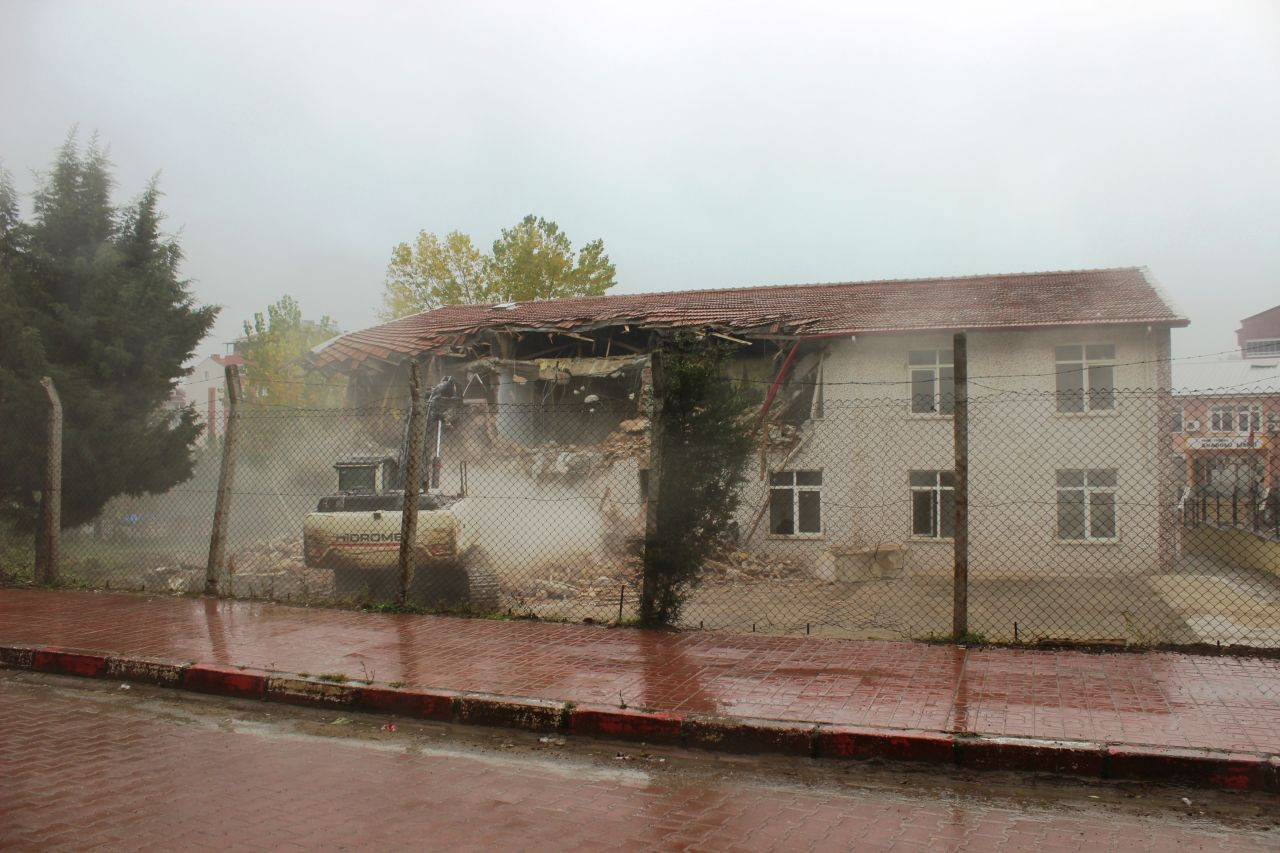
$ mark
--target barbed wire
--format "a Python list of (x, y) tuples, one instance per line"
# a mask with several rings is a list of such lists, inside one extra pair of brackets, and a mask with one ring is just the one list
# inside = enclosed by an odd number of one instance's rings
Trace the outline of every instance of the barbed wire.
[[(1211, 358), (1227, 355), (1239, 355), (1239, 348), (1185, 356), (1124, 361), (1106, 360), (1101, 363), (1114, 368), (1165, 364)], [(911, 385), (910, 379), (877, 380), (819, 380), (810, 381), (794, 378), (786, 380), (790, 384), (821, 385), (825, 387), (846, 385), (859, 386), (884, 386)], [(1074, 367), (1048, 371), (1009, 373), (972, 374), (968, 381), (1026, 378), (1039, 378), (1079, 372), (1080, 368)], [(269, 385), (293, 385), (311, 388), (323, 388), (346, 389), (350, 387), (350, 382), (320, 382), (272, 377), (262, 384)], [(395, 382), (377, 385), (382, 390), (398, 390), (406, 395), (410, 392), (408, 382)], [(776, 378), (736, 378), (731, 381), (739, 383), (773, 385)]]

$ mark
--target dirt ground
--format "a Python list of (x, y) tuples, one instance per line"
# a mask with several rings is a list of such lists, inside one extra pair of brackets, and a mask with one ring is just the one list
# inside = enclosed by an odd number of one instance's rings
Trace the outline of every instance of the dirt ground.
[[(1280, 648), (1280, 578), (1198, 557), (1182, 556), (1168, 574), (1105, 577), (1083, 575), (986, 577), (979, 565), (970, 570), (970, 630), (990, 641), (1088, 640), (1121, 643), (1216, 643)], [(953, 582), (945, 575), (905, 573), (901, 578), (834, 584), (813, 579), (803, 565), (738, 553), (712, 562), (685, 606), (680, 622), (683, 627), (790, 635), (806, 634), (861, 639), (911, 639), (950, 633)], [(605, 558), (585, 552), (513, 570), (495, 561), (501, 587), (501, 612), (575, 621), (586, 619), (602, 623), (636, 618), (641, 564), (636, 556)], [(175, 550), (152, 543), (102, 543), (71, 540), (64, 549), (64, 579), (79, 586), (179, 594), (203, 590), (205, 554), (197, 549)], [(231, 549), (229, 574), (219, 581), (224, 595), (323, 605), (334, 601), (332, 572), (305, 568), (299, 540), (283, 538)], [(395, 589), (374, 589), (374, 598), (393, 599)]]

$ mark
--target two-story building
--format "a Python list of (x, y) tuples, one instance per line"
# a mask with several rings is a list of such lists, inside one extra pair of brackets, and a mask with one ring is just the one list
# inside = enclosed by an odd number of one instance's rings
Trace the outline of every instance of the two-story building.
[[(741, 548), (785, 553), (817, 565), (826, 553), (867, 547), (908, 553), (912, 573), (950, 572), (954, 513), (953, 397), (955, 332), (966, 333), (969, 378), (970, 561), (987, 573), (1155, 573), (1166, 567), (1174, 544), (1176, 492), (1169, 449), (1169, 330), (1188, 324), (1142, 267), (1112, 269), (668, 292), (506, 304), (448, 306), (339, 337), (315, 352), (312, 366), (349, 377), (349, 405), (404, 404), (409, 358), (426, 357), (429, 383), (450, 374), (468, 398), (497, 410), (491, 436), (531, 446), (601, 442), (645, 413), (647, 355), (665, 336), (679, 331), (718, 338), (737, 347), (730, 376), (755, 386), (763, 421), (759, 465), (753, 465), (739, 527)], [(626, 461), (631, 477), (645, 469), (644, 454)], [(483, 477), (473, 477), (469, 492), (484, 488)]]

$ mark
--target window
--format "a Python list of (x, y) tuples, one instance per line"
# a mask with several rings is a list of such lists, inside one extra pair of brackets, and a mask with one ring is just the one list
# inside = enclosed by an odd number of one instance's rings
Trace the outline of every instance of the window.
[(954, 491), (955, 479), (953, 471), (911, 471), (909, 475), (912, 505), (912, 535), (917, 537), (934, 538), (950, 538), (954, 537), (955, 504)]
[(908, 360), (911, 391), (911, 413), (918, 414), (952, 415), (954, 411), (954, 371), (952, 350), (910, 351)]
[(782, 471), (770, 473), (770, 534), (782, 536), (805, 535), (818, 535), (822, 534), (821, 511), (822, 471)]
[(1112, 540), (1116, 539), (1116, 503), (1115, 492), (1117, 477), (1115, 469), (1074, 469), (1057, 471), (1057, 535), (1060, 540), (1077, 541)]
[(1171, 431), (1175, 433), (1183, 432), (1185, 421), (1184, 413), (1181, 409), (1172, 413), (1172, 418)]
[(1267, 431), (1270, 433), (1280, 433), (1280, 412), (1272, 411), (1267, 414)]
[(340, 492), (374, 492), (376, 488), (376, 466), (372, 465), (364, 466), (349, 466), (345, 465), (338, 468), (339, 483), (338, 488)]
[(1217, 432), (1237, 432), (1242, 433), (1257, 432), (1261, 430), (1262, 422), (1262, 412), (1260, 407), (1255, 405), (1239, 405), (1234, 407), (1229, 405), (1216, 405), (1211, 410), (1211, 430)]
[(1233, 417), (1234, 413), (1232, 407), (1219, 405), (1212, 408), (1210, 413), (1211, 423), (1211, 430), (1217, 432), (1223, 432), (1232, 431), (1234, 418)]
[(1055, 359), (1057, 406), (1058, 412), (1081, 412), (1113, 409), (1115, 401), (1114, 370), (1115, 352), (1114, 345), (1082, 345), (1060, 346), (1055, 348)]
[(1257, 432), (1261, 430), (1262, 422), (1262, 412), (1260, 406), (1239, 405), (1236, 412), (1237, 417), (1236, 422), (1238, 431), (1242, 433)]
[(1247, 358), (1257, 357), (1280, 356), (1280, 339), (1258, 339), (1245, 341), (1244, 350), (1244, 356)]

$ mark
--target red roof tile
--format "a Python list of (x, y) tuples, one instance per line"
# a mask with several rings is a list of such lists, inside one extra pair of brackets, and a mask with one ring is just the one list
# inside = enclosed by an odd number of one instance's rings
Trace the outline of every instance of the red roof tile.
[(659, 328), (708, 327), (729, 331), (805, 335), (861, 334), (879, 332), (1133, 324), (1184, 326), (1188, 322), (1169, 305), (1143, 268), (1023, 273), (964, 277), (769, 286), (667, 292), (524, 302), (506, 308), (489, 305), (450, 305), (341, 336), (320, 348), (311, 360), (319, 368), (353, 365), (366, 359), (395, 360), (447, 347), (460, 337), (485, 328), (538, 329), (568, 329), (628, 324)]

